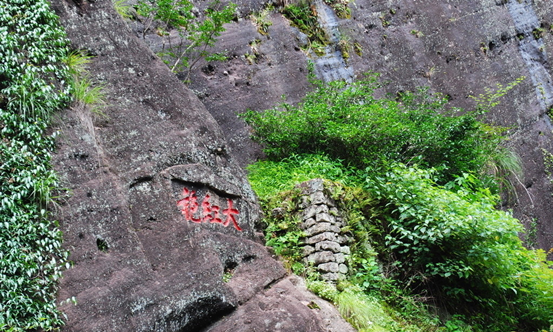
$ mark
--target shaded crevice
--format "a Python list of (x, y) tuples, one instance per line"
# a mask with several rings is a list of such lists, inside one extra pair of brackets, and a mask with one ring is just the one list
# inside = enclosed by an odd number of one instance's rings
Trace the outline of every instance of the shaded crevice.
[(241, 196), (219, 189), (210, 184), (206, 182), (202, 182), (186, 181), (174, 178), (170, 180), (172, 181), (173, 188), (181, 188), (182, 186), (191, 187), (197, 190), (201, 188), (205, 188), (212, 192), (221, 197), (232, 199), (238, 199), (242, 198)]
[(140, 177), (133, 180), (129, 186), (129, 190), (130, 189), (134, 187), (143, 183), (148, 182), (153, 180), (153, 177), (151, 176), (142, 176), (144, 177)]
[(209, 296), (200, 298), (184, 307), (177, 310), (171, 310), (155, 323), (154, 331), (181, 332), (199, 332), (204, 331), (210, 326), (235, 310), (235, 306), (225, 300), (224, 296), (220, 297), (214, 296)]

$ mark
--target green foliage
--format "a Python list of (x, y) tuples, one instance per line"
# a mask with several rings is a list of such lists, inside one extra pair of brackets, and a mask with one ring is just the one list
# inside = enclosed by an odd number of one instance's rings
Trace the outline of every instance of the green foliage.
[(553, 154), (547, 150), (542, 148), (542, 150), (544, 169), (545, 174), (548, 176), (549, 180), (553, 183)]
[(277, 255), (284, 258), (287, 267), (297, 273), (301, 273), (304, 267), (293, 264), (301, 260), (300, 240), (305, 236), (299, 227), (299, 218), (293, 216), (293, 210), (283, 215), (279, 215), (278, 212), (265, 219), (266, 226), (265, 233), (266, 245), (272, 247)]
[(51, 199), (50, 193), (57, 185), (57, 178), (50, 166), (50, 153), (53, 149), (53, 138), (46, 137), (44, 122), (31, 122), (20, 115), (0, 110), (0, 181), (1, 185), (0, 196), (0, 326), (5, 325), (17, 331), (39, 328), (48, 330), (63, 323), (61, 314), (56, 310), (55, 295), (57, 288), (57, 281), (61, 276), (61, 271), (67, 260), (67, 254), (61, 247), (62, 236), (56, 223), (49, 220), (46, 208)]
[(307, 283), (308, 289), (320, 297), (333, 303), (336, 305), (341, 315), (356, 329), (363, 332), (382, 332), (391, 331), (404, 332), (411, 331), (423, 332), (436, 330), (440, 322), (425, 317), (424, 323), (413, 316), (403, 318), (400, 313), (393, 308), (387, 306), (381, 298), (373, 295), (369, 295), (361, 290), (357, 285), (346, 282), (339, 283), (337, 286), (318, 280), (309, 280), (308, 278)]
[(61, 61), (67, 54), (67, 44), (64, 31), (59, 27), (58, 20), (46, 1), (9, 0), (4, 2), (0, 7), (0, 68), (0, 108), (32, 117), (47, 119), (52, 109), (56, 109), (68, 101), (70, 94), (69, 87), (66, 82), (67, 70), (65, 66)]
[(184, 0), (143, 0), (138, 2), (137, 9), (138, 14), (146, 18), (147, 26), (142, 33), (146, 33), (149, 27), (157, 21), (161, 24), (160, 28), (166, 31), (171, 28), (182, 27), (186, 29), (191, 23), (194, 18), (194, 14), (192, 13), (193, 5), (191, 2)]
[[(361, 293), (349, 291), (342, 291), (336, 297), (336, 303), (341, 314), (355, 329), (363, 331), (388, 331), (385, 325), (392, 325), (393, 321), (380, 306), (377, 300), (369, 298)], [(386, 320), (382, 319), (384, 318), (389, 318)]]
[(104, 87), (101, 85), (94, 83), (87, 70), (88, 65), (91, 61), (92, 57), (84, 54), (81, 52), (76, 51), (70, 53), (64, 60), (68, 67), (71, 78), (70, 82), (72, 90), (73, 104), (79, 107), (88, 107), (90, 111), (96, 114), (104, 115), (100, 109), (106, 105)]
[(332, 160), (328, 157), (324, 155), (293, 155), (278, 162), (269, 160), (260, 161), (254, 164), (248, 166), (248, 175), (251, 185), (263, 203), (281, 192), (291, 190), (299, 183), (307, 181), (316, 178), (323, 178), (334, 181), (339, 181), (349, 185), (356, 181), (354, 174), (346, 169), (339, 160)]
[(309, 47), (314, 50), (318, 54), (320, 54), (319, 49), (329, 43), (328, 38), (324, 30), (319, 24), (317, 14), (314, 5), (311, 5), (307, 2), (301, 2), (297, 4), (291, 4), (284, 7), (282, 11), (283, 16), (284, 16), (291, 21), (292, 25), (296, 27), (308, 37), (309, 43)]
[(488, 126), (478, 121), (474, 112), (465, 112), (455, 109), (447, 109), (447, 100), (438, 94), (431, 95), (425, 88), (415, 93), (407, 92), (398, 96), (398, 100), (374, 97), (375, 90), (379, 87), (376, 74), (366, 78), (351, 84), (340, 82), (322, 83), (314, 80), (315, 88), (298, 105), (282, 104), (275, 108), (260, 112), (248, 111), (241, 115), (254, 130), (253, 139), (261, 143), (267, 156), (275, 161), (293, 154), (310, 153), (323, 153), (346, 162), (361, 169), (368, 166), (378, 169), (384, 167), (391, 162), (399, 162), (437, 168), (441, 183), (447, 182), (464, 172), (474, 172), (485, 178), (494, 156), (505, 149), (498, 144), (503, 140), (501, 128)]
[(133, 17), (132, 12), (132, 6), (128, 4), (127, 5), (127, 0), (113, 0), (113, 2), (114, 8), (119, 15), (125, 19), (130, 19)]
[(230, 3), (223, 7), (218, 0), (214, 1), (203, 13), (203, 19), (197, 18), (193, 13), (193, 3), (188, 0), (141, 0), (138, 4), (137, 12), (145, 18), (146, 26), (143, 32), (143, 37), (155, 22), (158, 26), (158, 34), (164, 37), (171, 28), (177, 30), (180, 38), (175, 45), (170, 38), (166, 39), (169, 44), (164, 44), (164, 48), (160, 53), (173, 72), (187, 69), (185, 82), (189, 80), (191, 71), (201, 58), (207, 61), (222, 61), (227, 59), (223, 54), (208, 51), (215, 45), (216, 39), (226, 29), (222, 26), (234, 18), (236, 4)]
[[(475, 318), (475, 323), (481, 324), (489, 331), (502, 331), (516, 327), (520, 330), (532, 331), (529, 327), (542, 327), (551, 322), (553, 309), (550, 297), (553, 291), (553, 271), (547, 268), (550, 264), (544, 256), (524, 248), (517, 234), (523, 230), (521, 224), (509, 214), (494, 208), (497, 199), (484, 189), (476, 193), (461, 188), (454, 193), (434, 183), (432, 171), (398, 165), (393, 167), (384, 175), (368, 175), (367, 188), (380, 203), (382, 217), (372, 221), (383, 226), (385, 250), (381, 253), (381, 259), (391, 267), (390, 276), (413, 289), (422, 287), (432, 290), (449, 310), (460, 313), (478, 311), (485, 313), (483, 317)], [(529, 281), (544, 283), (530, 287), (525, 285)], [(540, 274), (539, 280), (524, 276)], [(544, 310), (536, 315), (540, 308)]]
[[(342, 163), (331, 161), (328, 157), (312, 155), (295, 156), (279, 162), (263, 161), (250, 166), (252, 185), (261, 196), (266, 215), (268, 245), (274, 246), (276, 253), (284, 256), (289, 267), (301, 261), (298, 244), (302, 235), (293, 216), (299, 212), (299, 191), (290, 190), (294, 182), (327, 175), (352, 186), (336, 185), (330, 192), (349, 222), (345, 230), (354, 238), (349, 259), (351, 284), (368, 294), (381, 293), (392, 306), (385, 311), (388, 316), (378, 315), (385, 322), (383, 330), (396, 331), (425, 331), (437, 328), (438, 322), (428, 313), (424, 302), (428, 300), (452, 313), (465, 315), (465, 319), (456, 316), (445, 323), (445, 330), (470, 331), (469, 323), (478, 331), (498, 331), (516, 328), (522, 331), (532, 331), (551, 323), (553, 280), (553, 274), (543, 252), (534, 252), (523, 248), (517, 234), (523, 228), (509, 213), (494, 209), (499, 197), (491, 194), (474, 175), (464, 174), (447, 184), (447, 188), (435, 183), (436, 172), (403, 165), (392, 166), (384, 173), (368, 170), (363, 175), (346, 171)], [(327, 287), (324, 282), (312, 281), (310, 288), (322, 297), (339, 304), (338, 293)], [(345, 302), (343, 311), (351, 317), (354, 306), (363, 312), (364, 308), (348, 295), (341, 295)], [(366, 181), (366, 191), (355, 188), (362, 179)], [(354, 313), (361, 318), (363, 313)]]
[(272, 24), (272, 22), (269, 18), (270, 12), (274, 9), (270, 6), (257, 13), (251, 13), (250, 18), (255, 25), (257, 26), (257, 30), (260, 34), (264, 35), (268, 35), (269, 29), (269, 28)]
[(473, 331), (472, 327), (466, 323), (466, 319), (464, 316), (460, 315), (453, 315), (450, 319), (446, 321), (444, 325), (445, 329), (445, 332), (469, 332)]
[[(447, 108), (446, 99), (423, 90), (415, 93), (404, 93), (395, 98), (376, 98), (373, 93), (378, 87), (376, 77), (372, 77), (349, 85), (342, 82), (324, 84), (314, 80), (315, 89), (296, 106), (285, 103), (276, 108), (259, 113), (250, 111), (242, 115), (254, 130), (254, 138), (264, 144), (269, 159), (250, 166), (250, 179), (267, 212), (271, 237), (277, 240), (281, 254), (292, 247), (295, 254), (288, 256), (289, 266), (299, 262), (297, 235), (286, 235), (286, 229), (298, 231), (297, 220), (289, 217), (298, 213), (299, 192), (289, 191), (296, 183), (318, 177), (332, 180), (336, 184), (327, 188), (349, 224), (343, 229), (355, 240), (350, 246), (348, 282), (353, 286), (338, 290), (327, 287), (321, 281), (311, 281), (310, 289), (336, 304), (358, 329), (370, 331), (378, 326), (387, 331), (534, 331), (548, 328), (553, 322), (553, 272), (544, 252), (525, 249), (519, 237), (523, 226), (507, 212), (497, 210), (499, 189), (506, 185), (498, 180), (512, 176), (518, 181), (522, 175), (518, 156), (500, 145), (505, 129), (484, 124), (476, 118), (488, 108), (497, 106), (497, 100), (518, 82), (479, 97), (477, 110), (470, 112)], [(366, 294), (382, 296), (390, 306), (378, 315), (384, 323), (366, 327), (365, 322), (377, 320), (368, 316), (372, 302), (362, 298)], [(430, 307), (438, 308), (448, 317), (440, 323), (436, 315), (429, 312)], [(282, 203), (284, 207), (275, 214), (273, 209)], [(276, 228), (277, 219), (284, 224)], [(310, 276), (308, 267), (302, 271)]]
[(320, 280), (307, 280), (307, 285), (308, 289), (323, 299), (328, 300), (326, 301), (334, 302), (338, 296), (339, 292), (334, 285), (328, 283)]
[(350, 0), (324, 0), (325, 3), (331, 7), (332, 7), (338, 17), (342, 19), (347, 19), (351, 18), (351, 9), (348, 7)]
[(471, 96), (477, 103), (476, 110), (482, 113), (499, 105), (499, 99), (502, 97), (519, 84), (525, 79), (525, 76), (521, 76), (514, 81), (504, 86), (501, 84), (497, 84), (497, 88), (495, 91), (490, 88), (485, 88), (485, 94), (479, 94), (476, 98), (475, 96)]
[(56, 308), (55, 301), (57, 282), (67, 261), (67, 252), (61, 248), (62, 237), (56, 222), (50, 221), (47, 207), (52, 200), (50, 193), (57, 185), (57, 178), (50, 165), (50, 153), (54, 147), (54, 139), (46, 134), (47, 121), (52, 113), (66, 104), (70, 98), (69, 72), (63, 61), (68, 52), (65, 35), (47, 1), (41, 0), (6, 0), (0, 6), (0, 107), (0, 329), (10, 331), (41, 330), (50, 331), (63, 324), (62, 315)]

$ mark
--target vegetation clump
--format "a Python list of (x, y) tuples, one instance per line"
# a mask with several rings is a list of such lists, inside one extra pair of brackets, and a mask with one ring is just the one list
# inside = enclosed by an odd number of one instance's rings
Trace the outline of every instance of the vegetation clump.
[[(188, 0), (142, 0), (138, 2), (137, 11), (141, 17), (144, 25), (142, 37), (154, 27), (157, 34), (164, 38), (163, 47), (159, 54), (172, 71), (180, 71), (186, 69), (186, 76), (185, 81), (189, 80), (191, 71), (201, 58), (207, 61), (222, 61), (227, 59), (223, 53), (209, 51), (215, 44), (217, 38), (225, 31), (224, 24), (228, 23), (234, 18), (236, 5), (231, 3), (224, 6), (217, 0), (212, 3), (201, 15), (194, 14), (194, 4)], [(170, 35), (171, 30), (177, 31), (178, 37), (175, 41)]]
[(335, 12), (338, 17), (342, 19), (347, 19), (351, 18), (351, 10), (348, 5), (349, 5), (350, 0), (324, 0), (324, 2), (332, 8)]
[(57, 187), (57, 178), (50, 164), (50, 154), (54, 148), (54, 136), (47, 134), (46, 129), (51, 113), (67, 104), (71, 98), (70, 74), (64, 62), (68, 53), (68, 42), (55, 14), (46, 0), (5, 0), (0, 7), (0, 109), (0, 329), (9, 331), (40, 330), (50, 331), (63, 324), (62, 315), (56, 308), (55, 297), (57, 282), (67, 262), (67, 252), (61, 248), (62, 237), (57, 222), (50, 220), (48, 205), (52, 202), (51, 191)]
[(309, 43), (308, 48), (313, 50), (317, 55), (321, 55), (325, 52), (321, 49), (330, 42), (326, 33), (319, 23), (315, 6), (311, 5), (307, 2), (299, 2), (301, 3), (287, 5), (282, 10), (283, 16), (290, 20), (293, 26), (297, 27), (300, 31), (306, 35)]
[[(323, 83), (312, 78), (314, 89), (297, 106), (286, 103), (260, 113), (249, 111), (241, 116), (253, 127), (253, 138), (264, 145), (268, 159), (249, 166), (250, 180), (266, 211), (281, 207), (279, 216), (268, 212), (266, 218), (268, 243), (284, 256), (293, 272), (306, 274), (319, 293), (335, 303), (354, 326), (364, 331), (525, 331), (548, 330), (553, 321), (553, 271), (544, 251), (525, 249), (518, 236), (523, 230), (521, 224), (508, 212), (497, 210), (502, 180), (520, 176), (520, 165), (515, 154), (503, 146), (505, 128), (491, 126), (479, 120), (480, 116), (520, 80), (475, 98), (478, 104), (474, 112), (451, 108), (443, 96), (429, 93), (426, 89), (380, 98), (373, 96), (379, 85), (375, 74), (352, 84), (341, 82)], [(294, 217), (298, 200), (293, 188), (296, 183), (318, 177), (335, 182), (334, 198), (346, 214), (348, 225), (345, 229), (355, 240), (348, 260), (351, 274), (333, 290), (322, 286), (308, 266), (303, 265), (297, 251), (297, 229)], [(367, 307), (382, 311), (380, 324)]]
[(447, 98), (438, 94), (429, 94), (425, 88), (415, 92), (403, 92), (392, 98), (375, 98), (374, 93), (379, 86), (376, 75), (369, 75), (365, 79), (349, 84), (339, 80), (327, 84), (314, 80), (315, 90), (310, 93), (297, 105), (283, 103), (277, 107), (261, 112), (247, 111), (242, 116), (254, 129), (253, 138), (262, 144), (269, 159), (278, 160), (294, 154), (314, 153), (327, 155), (360, 169), (367, 167), (380, 169), (392, 162), (398, 162), (436, 169), (440, 183), (446, 183), (462, 173), (476, 172), (484, 182), (491, 175), (490, 167), (499, 163), (502, 156), (511, 156), (501, 144), (505, 128), (489, 126), (478, 120), (481, 111), (473, 112), (447, 107)]

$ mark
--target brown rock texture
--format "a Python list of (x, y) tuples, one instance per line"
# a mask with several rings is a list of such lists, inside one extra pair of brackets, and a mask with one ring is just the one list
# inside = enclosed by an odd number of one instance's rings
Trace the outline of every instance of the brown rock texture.
[[(307, 291), (306, 287), (301, 278), (297, 276), (291, 276), (282, 280), (266, 291), (258, 295), (245, 305), (237, 309), (237, 315), (224, 318), (205, 332), (247, 332), (251, 331), (262, 332), (287, 331), (307, 332), (324, 330), (330, 332), (352, 332), (356, 330), (342, 320), (339, 314), (331, 304)], [(305, 307), (314, 308), (315, 315), (306, 313)]]
[[(65, 272), (60, 284), (59, 299), (61, 308), (67, 315), (66, 331), (201, 331), (253, 298), (264, 299), (262, 291), (284, 277), (286, 272), (257, 239), (256, 224), (259, 220), (259, 207), (243, 171), (230, 154), (222, 131), (203, 105), (149, 49), (135, 37), (113, 9), (111, 0), (82, 1), (54, 0), (52, 4), (66, 29), (74, 49), (83, 50), (94, 58), (90, 66), (91, 78), (104, 86), (107, 104), (102, 110), (104, 116), (91, 114), (87, 109), (78, 106), (61, 113), (56, 125), (61, 134), (53, 163), (69, 193), (60, 203), (57, 213), (64, 235), (64, 244), (71, 254), (72, 267)], [(290, 296), (280, 307), (300, 314), (303, 321), (295, 321), (293, 330), (324, 331), (324, 323), (314, 310)], [(231, 316), (247, 320), (250, 312), (237, 312)], [(65, 300), (76, 297), (77, 305)], [(292, 331), (288, 326), (280, 331)]]

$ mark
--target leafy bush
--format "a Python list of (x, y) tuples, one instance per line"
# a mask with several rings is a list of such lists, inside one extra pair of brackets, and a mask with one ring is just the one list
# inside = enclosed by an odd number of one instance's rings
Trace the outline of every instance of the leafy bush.
[(296, 106), (286, 103), (274, 108), (261, 112), (249, 111), (241, 115), (253, 129), (253, 139), (261, 143), (267, 156), (272, 160), (279, 160), (292, 154), (321, 153), (346, 162), (361, 169), (368, 166), (378, 169), (393, 161), (436, 168), (442, 183), (448, 182), (464, 172), (476, 172), (483, 177), (494, 162), (493, 156), (501, 155), (496, 151), (505, 150), (498, 144), (504, 139), (501, 135), (502, 129), (485, 125), (477, 119), (477, 113), (447, 108), (447, 100), (438, 94), (431, 95), (425, 88), (415, 93), (406, 92), (399, 95), (398, 100), (374, 97), (375, 90), (379, 87), (376, 75), (370, 75), (364, 79), (351, 84), (340, 81), (325, 84), (314, 80), (315, 88)]
[(487, 315), (474, 320), (490, 331), (503, 331), (515, 328), (523, 332), (545, 327), (553, 321), (553, 270), (548, 269), (552, 263), (546, 261), (544, 254), (525, 249), (517, 234), (523, 230), (521, 224), (508, 213), (494, 208), (497, 199), (484, 189), (476, 195), (462, 188), (454, 193), (436, 184), (433, 178), (433, 171), (399, 165), (392, 167), (385, 175), (367, 175), (367, 189), (378, 202), (380, 218), (374, 218), (371, 223), (381, 225), (384, 236), (380, 254), (381, 259), (390, 265), (389, 276), (414, 289), (427, 289), (440, 298), (440, 304), (451, 311), (464, 314), (478, 311)]
[(67, 254), (61, 247), (62, 238), (57, 223), (49, 220), (48, 205), (51, 201), (50, 193), (57, 185), (57, 178), (50, 165), (50, 153), (54, 147), (53, 137), (46, 134), (46, 128), (50, 114), (70, 100), (70, 89), (68, 70), (63, 61), (67, 55), (67, 41), (56, 17), (45, 0), (5, 0), (0, 7), (0, 108), (0, 329), (11, 331), (36, 330), (51, 330), (63, 324), (62, 315), (56, 308), (55, 295), (62, 268), (66, 266)]
[[(547, 261), (545, 252), (524, 249), (518, 236), (523, 230), (521, 224), (507, 212), (496, 210), (499, 200), (496, 181), (509, 175), (520, 176), (520, 162), (515, 154), (500, 145), (504, 129), (485, 125), (477, 119), (488, 107), (496, 106), (498, 99), (521, 80), (478, 97), (476, 111), (470, 112), (447, 108), (446, 99), (423, 90), (416, 93), (403, 93), (396, 99), (374, 97), (377, 81), (374, 75), (364, 80), (348, 85), (342, 82), (322, 83), (314, 80), (315, 89), (296, 106), (285, 103), (276, 108), (259, 113), (248, 111), (243, 116), (253, 128), (254, 139), (263, 144), (269, 159), (250, 166), (250, 179), (268, 215), (268, 229), (280, 247), (279, 252), (286, 254), (290, 244), (297, 253), (297, 241), (287, 241), (287, 230), (298, 230), (290, 215), (297, 212), (298, 193), (289, 191), (295, 183), (318, 177), (329, 179), (337, 183), (331, 194), (345, 215), (348, 225), (344, 229), (355, 239), (348, 259), (350, 271), (349, 281), (355, 289), (384, 298), (393, 307), (386, 311), (394, 321), (385, 326), (385, 330), (438, 330), (436, 316), (427, 311), (430, 306), (444, 312), (443, 331), (532, 331), (549, 328), (553, 321), (553, 263)], [(364, 306), (354, 293), (330, 292), (315, 281), (313, 289), (339, 304), (343, 300), (343, 312), (351, 319), (356, 315), (366, 322)], [(278, 232), (272, 209), (283, 202), (287, 208), (280, 210)], [(289, 265), (297, 264), (301, 257), (297, 254), (288, 256)], [(361, 328), (362, 323), (351, 320)]]

